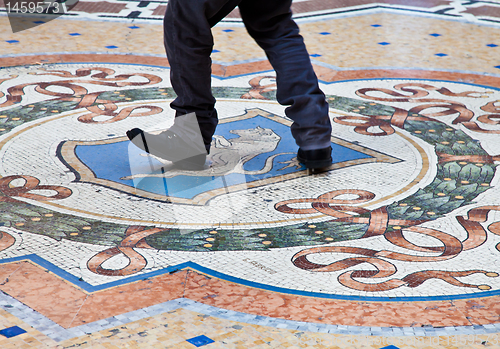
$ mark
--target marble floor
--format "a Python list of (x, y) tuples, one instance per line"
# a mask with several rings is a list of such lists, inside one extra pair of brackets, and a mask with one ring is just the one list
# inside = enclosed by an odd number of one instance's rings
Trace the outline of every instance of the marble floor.
[(166, 0), (67, 1), (67, 12), (58, 17), (8, 17), (7, 2), (0, 2), (0, 348), (500, 348), (500, 183), (496, 167), (500, 161), (500, 1), (400, 0), (370, 1), (294, 0), (292, 8), (331, 110), (333, 163), (324, 173), (310, 173), (295, 159), (297, 150), (283, 106), (277, 104), (275, 74), (261, 49), (248, 36), (236, 9), (214, 28), (213, 87), (220, 119), (206, 170), (186, 172), (145, 154), (129, 142), (124, 132), (137, 126), (154, 132), (171, 127), (175, 115), (168, 104), (175, 98), (163, 46), (162, 23)]

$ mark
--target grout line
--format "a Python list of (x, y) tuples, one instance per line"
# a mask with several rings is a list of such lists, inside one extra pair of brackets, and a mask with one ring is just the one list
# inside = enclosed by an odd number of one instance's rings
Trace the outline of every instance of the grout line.
[(18, 268), (8, 275), (0, 284), (0, 286), (2, 286), (8, 283), (9, 282), (9, 278), (13, 275), (20, 269), (22, 268), (23, 264), (24, 263), (19, 263), (19, 264)]
[(183, 293), (182, 294), (182, 298), (184, 299), (188, 299), (185, 296), (186, 291), (187, 287), (188, 277), (191, 272), (191, 270), (189, 269), (187, 269), (187, 272), (185, 277)]
[(74, 321), (78, 315), (86, 301), (89, 297), (89, 295), (87, 294), (84, 300), (79, 308), (75, 314), (75, 315), (67, 327), (69, 328), (67, 329), (71, 328), (71, 326)]

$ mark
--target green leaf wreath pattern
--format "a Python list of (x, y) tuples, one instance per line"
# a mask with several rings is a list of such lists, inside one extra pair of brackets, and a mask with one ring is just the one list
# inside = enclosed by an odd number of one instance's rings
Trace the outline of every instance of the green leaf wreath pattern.
[[(469, 204), (479, 195), (489, 189), (496, 167), (492, 161), (478, 161), (491, 158), (478, 142), (460, 130), (435, 120), (413, 118), (405, 121), (402, 128), (434, 147), (439, 159), (436, 176), (429, 185), (410, 196), (387, 206), (388, 217), (396, 220), (425, 221), (434, 220), (458, 208)], [(309, 246), (329, 244), (333, 242), (360, 239), (368, 228), (368, 224), (331, 221), (316, 223), (304, 223), (280, 227), (253, 229), (203, 229), (186, 232), (178, 229), (165, 229), (144, 239), (149, 247), (162, 250), (195, 251), (219, 251), (254, 250), (258, 251), (295, 246)], [(17, 200), (6, 200), (6, 195), (0, 192), (0, 224), (23, 231), (47, 236), (57, 240), (66, 239), (74, 241), (102, 245), (117, 245), (125, 239), (128, 225), (109, 223), (57, 212)], [(80, 108), (78, 103), (86, 96), (74, 96), (53, 99), (28, 105), (18, 106), (2, 111), (0, 134), (5, 134), (24, 123)], [(97, 94), (93, 105), (98, 105), (105, 101), (114, 103), (171, 99), (176, 97), (172, 88), (160, 88), (150, 87), (146, 88), (104, 92)], [(355, 112), (368, 118), (379, 117), (389, 119), (398, 109), (385, 105), (337, 96), (327, 96), (331, 108), (348, 112)], [(249, 92), (250, 88), (219, 87), (214, 89), (214, 97), (238, 99)], [(262, 98), (275, 99), (274, 92), (264, 92)], [(381, 130), (387, 130), (382, 121)], [(363, 213), (359, 215), (368, 217), (370, 213)]]

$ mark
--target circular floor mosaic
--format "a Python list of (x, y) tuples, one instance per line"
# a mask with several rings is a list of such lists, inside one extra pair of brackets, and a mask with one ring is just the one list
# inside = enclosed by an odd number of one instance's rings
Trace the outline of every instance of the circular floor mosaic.
[(250, 284), (278, 290), (297, 290), (312, 294), (375, 297), (436, 297), (474, 293), (494, 295), (500, 288), (496, 262), (500, 255), (500, 222), (496, 169), (500, 112), (500, 91), (489, 87), (447, 81), (387, 79), (345, 81), (322, 85), (330, 106), (333, 129), (331, 138), (334, 162), (326, 172), (311, 175), (296, 159), (297, 148), (289, 130), (291, 122), (275, 99), (275, 84), (272, 76), (257, 74), (225, 79), (212, 79), (220, 121), (209, 158), (209, 167), (202, 171), (183, 171), (142, 152), (128, 141), (124, 131), (137, 126), (151, 131), (167, 129), (174, 121), (169, 104), (176, 96), (166, 79), (167, 69), (132, 65), (59, 64), (36, 67), (2, 69), (0, 82), (0, 146), (0, 186), (1, 258), (34, 253), (91, 284), (100, 284), (189, 262)]

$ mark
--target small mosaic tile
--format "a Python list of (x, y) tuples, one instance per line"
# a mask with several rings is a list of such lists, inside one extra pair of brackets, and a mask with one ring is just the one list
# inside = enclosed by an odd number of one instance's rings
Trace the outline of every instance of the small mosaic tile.
[(11, 326), (13, 327), (5, 328), (0, 330), (0, 335), (9, 338), (17, 336), (26, 332), (25, 330), (17, 326)]
[(214, 342), (213, 340), (204, 335), (200, 335), (200, 336), (195, 337), (185, 340), (188, 342), (192, 344), (197, 347), (201, 347), (203, 346)]

